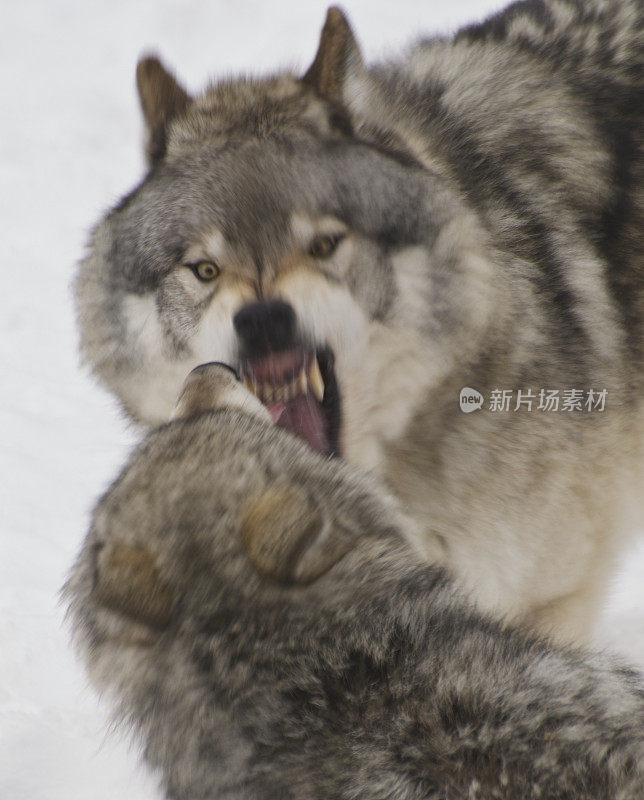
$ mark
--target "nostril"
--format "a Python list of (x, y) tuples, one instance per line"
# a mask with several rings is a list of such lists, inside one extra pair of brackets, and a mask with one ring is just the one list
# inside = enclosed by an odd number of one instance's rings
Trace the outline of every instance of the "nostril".
[(249, 337), (259, 326), (260, 315), (256, 311), (256, 303), (243, 307), (234, 317), (233, 322), (235, 330), (238, 336), (243, 340)]
[(279, 300), (255, 302), (245, 306), (234, 316), (233, 321), (234, 327), (242, 345), (249, 355), (260, 355), (265, 353), (269, 350), (277, 350), (291, 348), (294, 342), (296, 317), (293, 309), (289, 304)]

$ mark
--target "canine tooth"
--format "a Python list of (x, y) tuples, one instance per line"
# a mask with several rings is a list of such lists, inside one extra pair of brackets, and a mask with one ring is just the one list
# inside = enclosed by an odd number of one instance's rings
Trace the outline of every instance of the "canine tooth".
[(278, 402), (282, 402), (287, 399), (285, 395), (286, 395), (287, 391), (287, 387), (285, 386), (274, 387), (273, 395), (273, 399)]
[(319, 402), (322, 402), (324, 394), (324, 384), (317, 360), (314, 357), (308, 372), (308, 377), (309, 383), (314, 394)]
[(308, 382), (305, 369), (303, 366), (297, 379), (297, 386), (301, 394), (306, 394), (308, 387)]

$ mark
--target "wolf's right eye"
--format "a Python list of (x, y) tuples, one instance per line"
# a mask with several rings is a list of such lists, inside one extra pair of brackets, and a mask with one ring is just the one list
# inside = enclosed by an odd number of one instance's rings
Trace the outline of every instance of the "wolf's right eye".
[(213, 262), (204, 260), (191, 264), (186, 264), (187, 267), (191, 269), (195, 276), (202, 282), (208, 282), (213, 280), (219, 276), (220, 270), (218, 266)]
[(334, 235), (322, 235), (317, 237), (310, 243), (308, 253), (314, 258), (327, 258), (331, 256), (339, 244), (344, 238), (344, 234), (336, 234)]

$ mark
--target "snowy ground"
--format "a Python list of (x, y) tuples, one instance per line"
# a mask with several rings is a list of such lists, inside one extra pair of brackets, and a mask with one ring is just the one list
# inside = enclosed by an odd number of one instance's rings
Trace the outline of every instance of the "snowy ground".
[[(1, 237), (5, 251), (0, 298), (0, 364), (4, 383), (0, 399), (0, 517), (0, 797), (9, 800), (152, 800), (159, 797), (155, 779), (138, 765), (138, 755), (117, 735), (106, 733), (106, 712), (89, 688), (70, 650), (56, 596), (85, 531), (92, 502), (115, 473), (138, 434), (121, 420), (114, 404), (78, 367), (69, 283), (91, 222), (133, 184), (142, 171), (139, 112), (133, 86), (134, 64), (142, 50), (158, 50), (194, 90), (211, 74), (291, 66), (306, 67), (314, 53), (325, 8), (323, 0), (268, 2), (256, 0), (101, 0), (89, 3), (78, 0), (25, 0), (5, 5), (0, 13), (0, 71), (3, 133), (0, 137)], [(449, 29), (498, 7), (494, 0), (455, 0), (448, 5), (414, 0), (350, 0), (345, 3), (368, 57), (390, 52), (420, 32)], [(644, 666), (644, 545), (628, 556), (602, 623), (599, 640)]]

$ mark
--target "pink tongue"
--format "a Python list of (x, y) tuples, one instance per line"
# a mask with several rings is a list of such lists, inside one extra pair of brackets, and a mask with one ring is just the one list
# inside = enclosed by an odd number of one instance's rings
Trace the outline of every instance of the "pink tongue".
[(268, 403), (266, 407), (270, 414), (272, 418), (273, 423), (277, 424), (279, 420), (286, 408), (285, 404), (282, 401), (277, 403)]
[(324, 417), (320, 405), (309, 395), (299, 395), (293, 399), (286, 402), (268, 403), (267, 408), (277, 426), (289, 430), (307, 441), (312, 448), (321, 451), (327, 451), (329, 447), (328, 439), (326, 434)]

